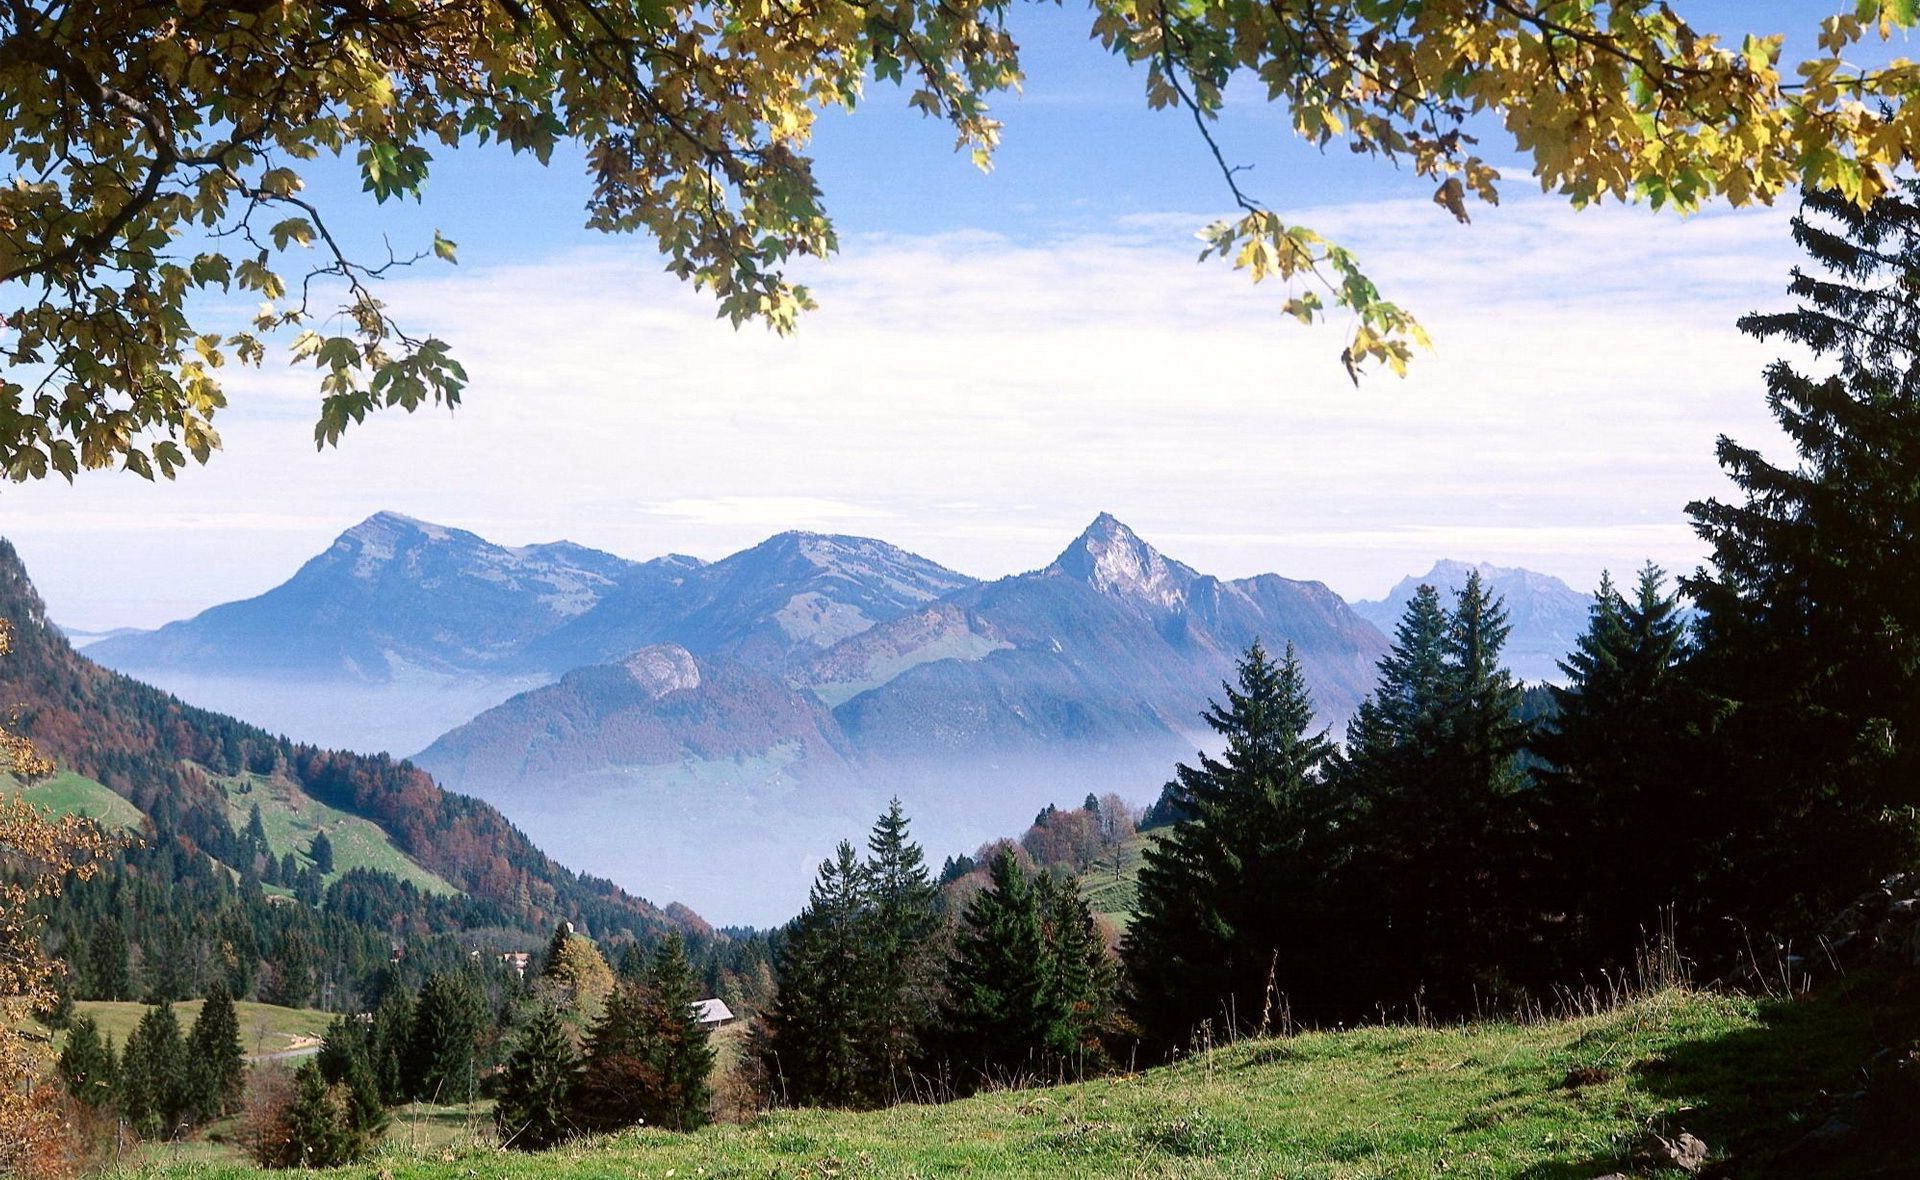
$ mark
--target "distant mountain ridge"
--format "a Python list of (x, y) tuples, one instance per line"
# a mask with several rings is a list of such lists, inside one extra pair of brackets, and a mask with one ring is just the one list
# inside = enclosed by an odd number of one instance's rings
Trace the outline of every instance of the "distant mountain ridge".
[(1434, 585), (1448, 606), (1474, 571), (1503, 600), (1511, 629), (1502, 659), (1518, 678), (1530, 682), (1561, 682), (1563, 678), (1557, 663), (1569, 653), (1588, 624), (1592, 595), (1576, 591), (1559, 578), (1523, 569), (1441, 559), (1426, 575), (1405, 578), (1382, 600), (1353, 602), (1353, 609), (1391, 636), (1419, 585)]
[[(785, 532), (715, 563), (674, 555), (637, 562), (562, 542), (508, 550), (469, 533), (382, 512), (350, 530), (282, 587), (154, 632), (102, 642), (89, 649), (184, 693), (298, 727), (330, 726), (326, 741), (407, 750), (450, 785), (492, 801), (573, 862), (738, 920), (775, 920), (792, 912), (813, 856), (864, 825), (889, 793), (902, 793), (933, 846), (960, 848), (1021, 823), (1037, 804), (1076, 788), (1151, 797), (1177, 760), (1212, 740), (1197, 717), (1250, 642), (1297, 651), (1323, 721), (1335, 730), (1372, 688), (1391, 628), (1419, 583), (1455, 590), (1472, 567), (1450, 561), (1398, 585), (1385, 602), (1350, 605), (1323, 584), (1278, 576), (1218, 579), (1164, 554), (1104, 512), (1044, 567), (983, 582), (874, 538)], [(1514, 619), (1509, 660), (1526, 679), (1544, 679), (1584, 625), (1587, 599), (1546, 575), (1484, 566)], [(764, 908), (762, 881), (771, 871), (786, 894)], [(289, 634), (299, 651), (250, 656)]]

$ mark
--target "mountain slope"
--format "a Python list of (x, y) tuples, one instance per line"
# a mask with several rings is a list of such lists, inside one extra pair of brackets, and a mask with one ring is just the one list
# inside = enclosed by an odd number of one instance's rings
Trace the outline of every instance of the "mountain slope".
[(599, 929), (657, 930), (669, 924), (661, 910), (604, 882), (579, 876), (548, 858), (489, 804), (442, 790), (424, 771), (404, 762), (294, 744), (229, 717), (199, 709), (77, 654), (53, 624), (11, 545), (0, 539), (0, 613), (14, 622), (15, 651), (0, 662), (0, 698), (19, 710), (19, 728), (61, 766), (107, 787), (142, 811), (156, 830), (217, 857), (236, 843), (227, 780), (246, 775), (378, 825), (399, 852), (464, 892), (494, 907), (499, 919), (539, 931), (566, 917)]
[(1576, 591), (1558, 578), (1523, 569), (1441, 559), (1425, 576), (1404, 578), (1383, 600), (1354, 602), (1353, 609), (1390, 636), (1420, 584), (1434, 585), (1448, 605), (1475, 570), (1504, 602), (1512, 629), (1504, 653), (1504, 662), (1519, 678), (1529, 681), (1559, 682), (1562, 678), (1556, 663), (1571, 651), (1587, 625), (1592, 596)]

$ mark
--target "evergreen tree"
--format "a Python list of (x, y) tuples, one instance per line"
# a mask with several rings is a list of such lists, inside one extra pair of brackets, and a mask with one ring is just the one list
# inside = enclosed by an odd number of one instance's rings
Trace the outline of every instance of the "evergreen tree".
[(650, 1050), (647, 1016), (640, 984), (623, 981), (616, 985), (589, 1033), (582, 1057), (582, 1066), (571, 1092), (570, 1121), (585, 1132), (609, 1132), (644, 1123), (663, 1084)]
[(956, 1063), (984, 1085), (1024, 1076), (1050, 1076), (1059, 1046), (1072, 1040), (1066, 1007), (1056, 978), (1057, 966), (1049, 950), (1038, 891), (1009, 846), (1003, 846), (989, 867), (989, 886), (974, 895), (966, 908), (946, 976), (945, 1016)]
[(1583, 970), (1624, 968), (1667, 909), (1684, 900), (1699, 872), (1699, 851), (1709, 845), (1712, 821), (1699, 805), (1688, 727), (1698, 713), (1684, 671), (1691, 649), (1677, 597), (1667, 592), (1664, 572), (1648, 562), (1628, 598), (1604, 575), (1591, 607), (1588, 627), (1560, 667), (1567, 683), (1549, 687), (1555, 708), (1533, 747), (1546, 764), (1535, 776), (1540, 790), (1532, 811), (1545, 848), (1549, 877), (1540, 909), (1566, 917), (1554, 976), (1565, 979)]
[(163, 1003), (146, 1011), (127, 1041), (119, 1074), (121, 1113), (135, 1132), (145, 1138), (174, 1137), (185, 1129), (192, 1107), (192, 1086), (185, 1046), (176, 1015), (169, 1003)]
[(874, 1067), (868, 1015), (874, 1010), (870, 952), (872, 945), (872, 883), (868, 867), (860, 863), (850, 842), (841, 842), (834, 858), (820, 865), (806, 908), (787, 926), (777, 965), (778, 989), (776, 1001), (767, 1014), (765, 1038), (759, 1049), (767, 1075), (774, 1079), (784, 1100), (802, 1106), (870, 1106), (885, 1101), (883, 1072)]
[(375, 1009), (368, 1036), (368, 1061), (383, 1103), (392, 1106), (405, 1101), (409, 1095), (405, 1065), (413, 1021), (413, 1000), (403, 989), (396, 987), (389, 990)]
[(471, 1102), (477, 1094), (479, 1042), (488, 1022), (483, 998), (467, 974), (436, 972), (427, 978), (414, 1005), (412, 1023), (403, 1060), (403, 1076), (409, 1094), (415, 1099), (445, 1104)]
[(312, 862), (314, 871), (322, 875), (332, 874), (334, 870), (334, 852), (332, 842), (324, 831), (317, 831), (309, 846), (309, 858)]
[(248, 821), (243, 834), (244, 847), (255, 857), (271, 860), (271, 849), (265, 830), (261, 811), (257, 801), (250, 808)]
[(105, 1109), (113, 1103), (118, 1081), (118, 1064), (111, 1039), (102, 1035), (96, 1022), (91, 1016), (79, 1015), (71, 1023), (56, 1067), (71, 1097), (96, 1109)]
[(385, 1099), (372, 1060), (370, 1024), (340, 1015), (330, 1023), (315, 1063), (329, 1087), (338, 1086), (345, 1099), (349, 1125), (355, 1131), (371, 1139), (384, 1132), (388, 1123)]
[(266, 1002), (288, 1007), (307, 1007), (315, 989), (313, 950), (306, 936), (299, 933), (289, 933), (281, 939), (278, 954), (271, 965), (262, 997)]
[(872, 907), (869, 942), (871, 1011), (860, 1022), (871, 1026), (871, 1042), (881, 1058), (872, 1068), (896, 1095), (904, 1089), (903, 1078), (913, 1067), (920, 1052), (920, 1035), (934, 1016), (928, 943), (938, 924), (938, 889), (929, 876), (922, 848), (908, 837), (909, 822), (897, 797), (875, 823), (868, 841), (869, 854), (865, 868)]
[(529, 1151), (546, 1149), (564, 1140), (572, 1131), (570, 1111), (579, 1064), (556, 1008), (543, 1003), (534, 1012), (515, 1047), (508, 1057), (501, 1077), (495, 1119), (501, 1142), (508, 1147)]
[(343, 1166), (359, 1160), (371, 1149), (370, 1137), (356, 1126), (350, 1096), (343, 1085), (329, 1085), (315, 1061), (301, 1065), (295, 1075), (295, 1098), (287, 1112), (285, 1126), (274, 1157), (262, 1161), (280, 1167), (322, 1168)]
[(1256, 642), (1239, 662), (1237, 684), (1225, 685), (1226, 705), (1212, 704), (1203, 717), (1224, 742), (1220, 759), (1202, 754), (1196, 766), (1177, 766), (1178, 807), (1187, 817), (1148, 850), (1140, 876), (1138, 899), (1124, 954), (1131, 975), (1131, 1011), (1150, 1043), (1163, 1049), (1181, 1046), (1197, 1024), (1210, 1020), (1252, 1027), (1267, 1009), (1269, 989), (1316, 992), (1332, 964), (1321, 892), (1331, 811), (1322, 775), (1332, 750), (1326, 735), (1313, 730), (1312, 704), (1293, 650), (1277, 665)]
[(647, 979), (641, 993), (647, 1055), (660, 1084), (647, 1116), (650, 1125), (677, 1131), (694, 1131), (709, 1121), (712, 1093), (709, 1082), (715, 1058), (708, 1029), (699, 1023), (696, 1007), (702, 995), (681, 937), (676, 930), (661, 940), (651, 957)]
[(1808, 348), (1831, 373), (1820, 377), (1782, 359), (1765, 370), (1768, 404), (1793, 445), (1793, 462), (1775, 465), (1758, 450), (1722, 437), (1717, 458), (1743, 496), (1688, 505), (1697, 532), (1711, 547), (1710, 565), (1682, 583), (1701, 611), (1699, 681), (1721, 701), (1715, 805), (1724, 834), (1714, 859), (1727, 869), (1703, 883), (1717, 912), (1751, 921), (1779, 922), (1794, 913), (1823, 915), (1914, 855), (1914, 808), (1920, 805), (1920, 528), (1920, 295), (1920, 184), (1907, 179), (1863, 210), (1835, 192), (1809, 191), (1792, 230), (1816, 267), (1794, 272), (1790, 290), (1800, 305), (1787, 313), (1743, 317), (1742, 332)]
[(209, 992), (192, 1027), (188, 1040), (195, 1104), (204, 1120), (228, 1113), (236, 1107), (244, 1084), (246, 1064), (235, 1006), (224, 984), (216, 984)]
[(1039, 902), (1056, 993), (1054, 1004), (1063, 1017), (1059, 1028), (1060, 1036), (1047, 1048), (1079, 1071), (1089, 1064), (1097, 1066), (1105, 1062), (1105, 1036), (1115, 1029), (1116, 970), (1091, 909), (1074, 878), (1043, 875), (1039, 879)]

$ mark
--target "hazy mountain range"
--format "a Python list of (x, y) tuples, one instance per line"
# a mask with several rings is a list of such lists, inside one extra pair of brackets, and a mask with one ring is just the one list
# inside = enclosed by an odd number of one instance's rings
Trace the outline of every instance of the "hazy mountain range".
[[(566, 542), (509, 549), (470, 534), (383, 512), (350, 530), (277, 589), (152, 631), (117, 635), (87, 647), (87, 655), (205, 704), (302, 738), (357, 748), (407, 751), (449, 787), (488, 799), (565, 861), (730, 921), (775, 921), (797, 907), (813, 862), (898, 792), (936, 855), (1024, 825), (1041, 803), (1109, 789), (1144, 800), (1205, 737), (1196, 717), (1249, 642), (1296, 647), (1324, 720), (1337, 726), (1370, 689), (1393, 622), (1420, 581), (1453, 590), (1471, 567), (1445, 561), (1377, 603), (1348, 604), (1323, 584), (1268, 575), (1220, 580), (1165, 556), (1104, 513), (1043, 569), (984, 583), (875, 539), (787, 532), (716, 563), (672, 555), (638, 563)], [(1509, 601), (1515, 671), (1531, 679), (1547, 675), (1584, 623), (1587, 598), (1544, 574), (1480, 567)]]

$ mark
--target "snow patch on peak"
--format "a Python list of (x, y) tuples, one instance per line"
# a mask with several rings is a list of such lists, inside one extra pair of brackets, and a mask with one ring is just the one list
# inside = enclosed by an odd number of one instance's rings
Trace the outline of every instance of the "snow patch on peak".
[(1163, 556), (1112, 515), (1102, 512), (1089, 526), (1043, 573), (1076, 578), (1112, 596), (1142, 600), (1167, 608), (1178, 608), (1185, 600), (1188, 589), (1198, 575), (1188, 567)]
[(619, 663), (634, 682), (642, 687), (652, 699), (657, 700), (673, 692), (697, 688), (702, 681), (698, 666), (691, 654), (684, 648), (674, 644), (660, 644), (644, 648), (629, 655)]

